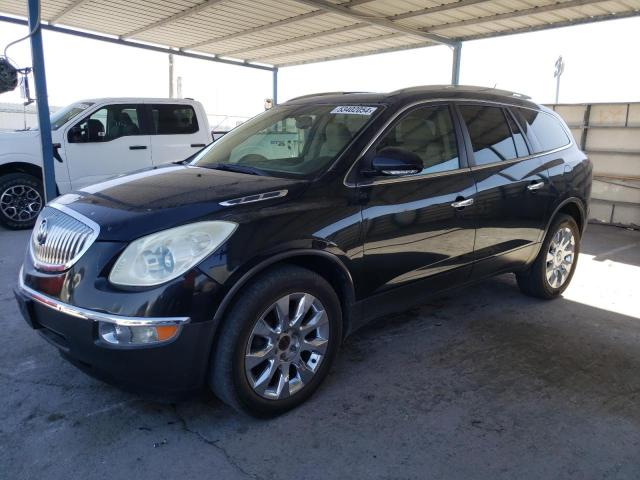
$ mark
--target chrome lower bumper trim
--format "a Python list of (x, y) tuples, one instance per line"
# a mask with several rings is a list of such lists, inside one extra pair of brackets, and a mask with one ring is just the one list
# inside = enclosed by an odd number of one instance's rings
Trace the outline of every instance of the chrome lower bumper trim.
[(136, 317), (124, 316), (100, 312), (82, 308), (67, 304), (39, 292), (25, 285), (24, 282), (22, 269), (19, 275), (19, 281), (18, 288), (21, 293), (32, 300), (42, 305), (62, 313), (85, 320), (98, 321), (131, 327), (132, 326), (152, 326), (175, 325), (183, 325), (190, 322), (190, 317)]

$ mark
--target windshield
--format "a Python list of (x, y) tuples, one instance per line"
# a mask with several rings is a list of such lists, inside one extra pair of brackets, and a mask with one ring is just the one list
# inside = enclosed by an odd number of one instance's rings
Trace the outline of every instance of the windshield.
[(371, 105), (316, 105), (305, 105), (281, 106), (270, 109), (231, 131), (195, 157), (192, 164), (202, 167), (241, 170), (259, 172), (274, 176), (309, 176), (328, 167), (382, 107)]
[(82, 102), (84, 103), (73, 104), (58, 110), (50, 116), (50, 121), (52, 130), (56, 130), (81, 113), (94, 104), (91, 102)]

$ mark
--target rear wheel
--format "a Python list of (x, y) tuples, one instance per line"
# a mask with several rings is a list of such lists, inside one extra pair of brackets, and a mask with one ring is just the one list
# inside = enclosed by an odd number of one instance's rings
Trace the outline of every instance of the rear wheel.
[(37, 178), (25, 173), (11, 173), (0, 177), (0, 223), (6, 227), (12, 229), (24, 229), (33, 227), (37, 217), (44, 204), (44, 198), (42, 182)]
[(210, 385), (215, 394), (226, 403), (237, 409), (259, 417), (275, 416), (296, 407), (312, 395), (326, 376), (337, 352), (342, 335), (340, 302), (334, 290), (322, 277), (308, 270), (293, 266), (283, 266), (265, 273), (243, 288), (235, 304), (224, 320), (212, 358)]
[(567, 215), (563, 214), (558, 216), (551, 226), (544, 240), (539, 253), (531, 267), (526, 271), (515, 274), (520, 288), (525, 294), (545, 299), (551, 299), (560, 295), (568, 286), (574, 274), (578, 259), (580, 244), (580, 231), (574, 219)]

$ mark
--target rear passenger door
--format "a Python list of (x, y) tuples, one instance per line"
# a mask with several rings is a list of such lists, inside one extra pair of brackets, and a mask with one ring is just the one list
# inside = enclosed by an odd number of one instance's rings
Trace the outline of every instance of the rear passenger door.
[(469, 153), (471, 170), (477, 186), (476, 204), (478, 220), (474, 255), (474, 259), (479, 262), (473, 267), (473, 277), (478, 278), (499, 270), (520, 266), (528, 261), (544, 229), (549, 205), (549, 181), (547, 171), (539, 157), (531, 155), (529, 143), (509, 110), (500, 105), (491, 105), (475, 103), (466, 103), (456, 105), (466, 132), (465, 139)]
[(156, 104), (147, 104), (147, 109), (151, 130), (151, 156), (154, 166), (184, 160), (205, 146), (201, 139), (206, 137), (200, 131), (201, 127), (198, 122), (197, 115), (193, 106), (188, 104), (181, 104), (160, 103)]

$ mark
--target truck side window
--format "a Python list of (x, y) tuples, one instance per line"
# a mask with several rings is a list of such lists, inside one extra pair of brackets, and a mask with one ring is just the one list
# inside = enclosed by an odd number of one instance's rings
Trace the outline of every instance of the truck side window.
[(191, 105), (165, 104), (154, 104), (150, 106), (153, 123), (153, 129), (152, 134), (160, 135), (171, 134), (193, 134), (199, 130), (196, 112)]
[(84, 119), (69, 130), (68, 139), (69, 143), (82, 143), (105, 142), (126, 136), (139, 135), (141, 131), (139, 122), (140, 114), (138, 106), (121, 104), (119, 105), (111, 105), (101, 108)]

